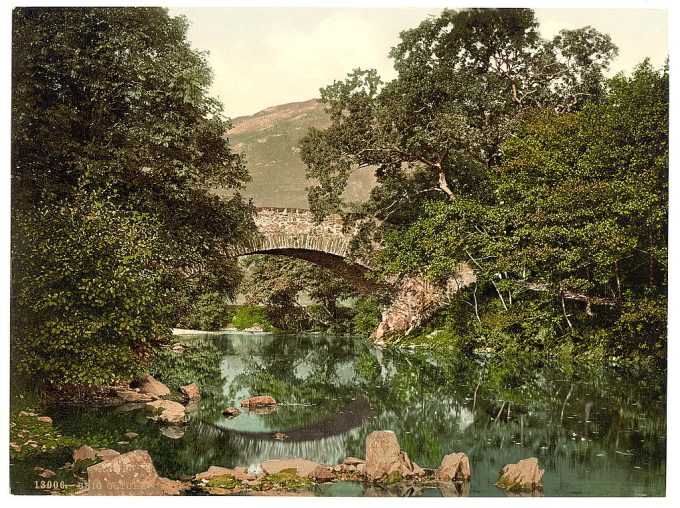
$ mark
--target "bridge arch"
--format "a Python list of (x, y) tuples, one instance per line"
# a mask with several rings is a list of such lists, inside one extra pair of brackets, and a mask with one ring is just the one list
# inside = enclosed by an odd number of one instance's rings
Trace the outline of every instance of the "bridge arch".
[(332, 214), (321, 222), (316, 222), (310, 210), (295, 208), (259, 208), (254, 220), (259, 233), (248, 243), (236, 247), (232, 253), (235, 257), (256, 254), (268, 254), (285, 256), (305, 260), (326, 268), (349, 282), (362, 294), (367, 296), (379, 289), (385, 289), (386, 285), (371, 280), (367, 276), (371, 269), (367, 261), (348, 262), (346, 258), (349, 252), (354, 230), (346, 230), (343, 226), (342, 215)]

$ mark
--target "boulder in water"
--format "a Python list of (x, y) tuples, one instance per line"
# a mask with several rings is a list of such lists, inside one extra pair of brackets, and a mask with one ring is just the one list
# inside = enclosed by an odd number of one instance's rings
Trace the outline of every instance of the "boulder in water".
[(134, 382), (132, 386), (139, 388), (142, 392), (160, 397), (168, 395), (171, 393), (168, 387), (164, 384), (160, 382), (155, 379), (150, 375), (146, 375), (139, 378)]
[(452, 453), (444, 457), (436, 473), (438, 479), (448, 481), (448, 480), (457, 481), (466, 481), (471, 479), (469, 460), (465, 453)]
[(273, 406), (277, 404), (277, 401), (273, 397), (266, 395), (261, 395), (248, 398), (240, 401), (240, 406), (249, 408), (258, 407)]
[(533, 457), (527, 459), (521, 460), (516, 464), (509, 464), (504, 466), (500, 472), (500, 476), (495, 485), (504, 490), (511, 491), (530, 491), (536, 489), (540, 489), (542, 485), (541, 481), (544, 471), (538, 467), (538, 459)]

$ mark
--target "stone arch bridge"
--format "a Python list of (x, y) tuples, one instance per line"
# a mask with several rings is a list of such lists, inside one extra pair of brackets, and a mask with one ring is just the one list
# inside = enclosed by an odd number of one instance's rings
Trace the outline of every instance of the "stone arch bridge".
[(259, 233), (248, 243), (235, 247), (231, 254), (235, 256), (258, 254), (268, 254), (281, 255), (305, 260), (326, 268), (353, 284), (362, 295), (367, 296), (381, 290), (393, 294), (392, 304), (383, 313), (383, 319), (374, 335), (377, 340), (396, 332), (408, 332), (444, 303), (448, 296), (464, 286), (475, 282), (475, 275), (468, 265), (461, 263), (457, 273), (452, 275), (447, 287), (437, 287), (416, 276), (397, 283), (387, 281), (377, 282), (367, 277), (372, 268), (369, 261), (360, 259), (353, 262), (347, 260), (352, 238), (356, 233), (356, 229), (343, 227), (343, 215), (333, 213), (321, 222), (316, 222), (311, 210), (296, 208), (257, 208), (257, 214), (254, 219)]
[(390, 285), (378, 283), (366, 277), (371, 268), (367, 260), (347, 261), (351, 241), (357, 229), (343, 227), (343, 216), (336, 214), (329, 215), (320, 223), (315, 221), (311, 210), (296, 208), (257, 208), (257, 214), (254, 218), (258, 233), (251, 242), (236, 247), (232, 254), (238, 256), (257, 254), (276, 254), (306, 260), (326, 268), (345, 279), (356, 287), (359, 292), (366, 296), (380, 289), (390, 289)]

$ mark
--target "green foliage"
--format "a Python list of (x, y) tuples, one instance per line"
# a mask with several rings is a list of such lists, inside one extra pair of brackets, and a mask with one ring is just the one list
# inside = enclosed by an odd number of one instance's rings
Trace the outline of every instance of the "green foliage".
[(15, 446), (10, 446), (10, 460), (23, 460), (31, 456), (64, 447), (74, 446), (78, 445), (79, 441), (71, 437), (61, 435), (58, 430), (52, 424), (38, 421), (36, 416), (26, 416), (16, 413), (11, 415), (10, 420), (10, 440)]
[(240, 330), (256, 326), (260, 327), (265, 331), (274, 331), (273, 327), (269, 322), (267, 318), (265, 309), (262, 307), (251, 305), (246, 305), (239, 308), (231, 319), (231, 324), (235, 327)]
[(236, 491), (243, 490), (243, 485), (239, 482), (232, 476), (228, 475), (222, 475), (209, 479), (205, 486), (209, 488), (220, 488), (232, 490)]
[[(454, 303), (429, 325), (452, 333), (452, 344), (462, 342), (499, 351), (548, 351), (559, 354), (578, 354), (639, 361), (665, 358), (666, 326), (668, 194), (668, 73), (643, 62), (629, 78), (618, 76), (607, 83), (608, 90), (599, 103), (587, 103), (579, 112), (560, 115), (549, 109), (532, 113), (503, 147), (504, 161), (490, 173), (495, 199), (487, 203), (469, 195), (450, 202), (424, 202), (419, 216), (409, 226), (386, 234), (380, 258), (382, 274), (422, 274), (434, 281), (446, 281), (463, 260), (475, 269), (477, 284), (458, 294)], [(444, 316), (465, 311), (464, 328)]]
[[(306, 261), (279, 256), (259, 255), (247, 257), (248, 276), (244, 281), (242, 287), (248, 302), (265, 306), (267, 315), (272, 324), (280, 330), (289, 332), (311, 330), (332, 331), (342, 333), (346, 332), (351, 314), (342, 304), (343, 301), (357, 296), (356, 290), (348, 283), (328, 270)], [(314, 304), (305, 306), (300, 302), (304, 294)]]
[[(217, 300), (233, 295), (241, 276), (235, 261), (227, 255), (229, 247), (249, 237), (253, 229), (252, 206), (243, 202), (237, 192), (227, 200), (208, 193), (210, 187), (242, 188), (248, 178), (241, 156), (232, 152), (224, 135), (230, 124), (221, 116), (222, 104), (206, 95), (212, 78), (205, 54), (193, 51), (187, 38), (187, 19), (170, 17), (164, 8), (17, 8), (13, 11), (12, 138), (13, 284), (18, 284), (12, 296), (14, 349), (20, 354), (20, 373), (36, 373), (35, 381), (96, 384), (128, 379), (143, 365), (158, 335), (177, 322), (177, 317), (199, 312), (198, 319), (212, 326), (218, 319)], [(84, 201), (82, 183), (87, 182), (93, 192), (106, 188), (106, 196)], [(201, 293), (212, 294), (196, 302)]]
[(352, 329), (353, 333), (367, 337), (371, 335), (376, 329), (381, 320), (381, 303), (377, 297), (373, 296), (372, 297), (362, 298), (358, 299), (352, 308), (355, 314), (352, 320)]
[(231, 312), (229, 304), (222, 294), (213, 291), (201, 294), (196, 298), (192, 305), (187, 305), (188, 309), (188, 314), (180, 316), (176, 323), (178, 327), (183, 328), (208, 331), (221, 329), (227, 326), (231, 318)]
[(43, 382), (92, 385), (131, 380), (139, 371), (160, 335), (169, 331), (163, 322), (162, 306), (164, 295), (161, 283), (161, 273), (153, 266), (160, 263), (163, 248), (159, 239), (158, 224), (154, 217), (122, 209), (114, 203), (109, 191), (81, 185), (73, 199), (55, 207), (43, 207), (20, 215), (16, 222), (14, 263), (22, 268), (13, 272), (13, 312), (12, 331), (16, 371), (37, 385)]
[(284, 469), (279, 472), (267, 476), (258, 484), (254, 486), (254, 490), (271, 490), (294, 491), (304, 489), (313, 485), (315, 483), (311, 479), (299, 476), (297, 473), (297, 469), (293, 468), (289, 469)]
[(374, 70), (355, 70), (343, 81), (337, 81), (321, 90), (322, 101), (326, 103), (333, 123), (327, 130), (311, 129), (300, 145), (302, 158), (308, 167), (308, 176), (319, 182), (309, 189), (310, 206), (320, 216), (342, 207), (342, 194), (350, 174), (357, 168), (374, 166), (378, 185), (363, 211), (379, 220), (397, 221), (397, 217), (429, 195), (451, 200), (464, 194), (485, 192), (488, 169), (498, 161), (501, 145), (512, 133), (525, 111), (547, 107), (568, 111), (579, 108), (586, 98), (597, 98), (601, 91), (602, 74), (617, 51), (609, 37), (589, 28), (562, 31), (551, 41), (541, 39), (533, 11), (526, 9), (469, 9), (458, 11), (446, 9), (438, 16), (426, 19), (417, 27), (400, 33), (400, 43), (390, 51), (399, 77), (385, 84)]

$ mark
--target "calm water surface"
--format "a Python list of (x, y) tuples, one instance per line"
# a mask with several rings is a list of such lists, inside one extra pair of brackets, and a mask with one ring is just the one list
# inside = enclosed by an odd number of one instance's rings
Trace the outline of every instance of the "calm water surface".
[[(662, 496), (665, 491), (665, 374), (651, 370), (635, 370), (581, 363), (541, 362), (506, 358), (470, 358), (459, 354), (383, 350), (367, 344), (365, 340), (327, 336), (224, 333), (176, 337), (191, 348), (181, 354), (165, 350), (156, 357), (151, 374), (173, 387), (197, 381), (205, 395), (192, 409), (187, 429), (163, 428), (148, 419), (142, 411), (131, 409), (51, 408), (55, 426), (65, 434), (125, 440), (123, 434), (130, 431), (140, 434), (129, 443), (112, 446), (122, 452), (142, 448), (150, 452), (159, 474), (172, 478), (204, 471), (211, 465), (229, 466), (248, 465), (275, 458), (300, 457), (326, 464), (340, 463), (347, 456), (364, 457), (365, 436), (377, 429), (395, 430), (402, 448), (422, 467), (436, 468), (445, 454), (462, 450), (470, 456), (473, 478), (466, 493), (471, 496), (505, 496), (493, 484), (502, 465), (535, 455), (545, 469), (544, 492), (545, 496)], [(412, 495), (435, 496), (456, 494), (434, 488), (393, 487), (389, 490), (342, 482), (314, 488), (317, 495)], [(268, 414), (244, 413), (230, 421), (220, 411), (246, 397), (266, 393), (283, 403)], [(33, 465), (60, 467), (69, 455), (47, 454), (13, 467), (13, 490), (20, 491)], [(283, 442), (272, 439), (274, 432), (284, 432), (289, 438)]]

